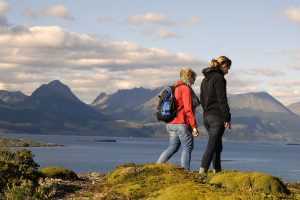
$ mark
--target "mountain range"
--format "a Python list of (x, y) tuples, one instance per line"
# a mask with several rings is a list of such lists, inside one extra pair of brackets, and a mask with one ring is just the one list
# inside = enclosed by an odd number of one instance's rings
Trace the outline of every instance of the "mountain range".
[[(231, 131), (227, 131), (226, 138), (233, 139), (245, 139), (250, 140), (265, 139), (295, 141), (300, 141), (300, 117), (269, 94), (265, 92), (251, 92), (251, 93), (228, 95), (228, 100), (231, 110), (233, 127)], [(113, 117), (114, 119), (133, 120), (148, 126), (152, 127), (158, 136), (166, 133), (160, 124), (156, 119), (153, 113), (157, 105), (158, 96), (163, 88), (153, 90), (141, 88), (136, 88), (131, 90), (120, 90), (117, 92), (108, 96), (101, 93), (102, 98), (95, 99), (95, 100), (91, 105), (103, 113)], [(120, 105), (119, 103), (111, 100), (120, 97), (121, 94), (126, 97), (127, 101), (131, 96), (131, 101), (136, 100), (142, 95), (134, 95), (138, 91), (143, 94), (147, 93), (148, 101), (143, 100), (141, 104), (137, 104), (131, 107), (127, 106), (126, 110), (119, 110)], [(202, 109), (198, 106), (196, 115), (198, 124), (202, 125)], [(205, 132), (203, 125), (201, 131)]]
[[(163, 88), (150, 89), (142, 88), (136, 88), (120, 90), (112, 94), (100, 93), (89, 106), (83, 102), (73, 94), (69, 87), (57, 80), (56, 80), (38, 87), (29, 97), (20, 92), (0, 91), (0, 131), (4, 133), (59, 134), (104, 135), (113, 136), (162, 137), (167, 135), (163, 123), (157, 121), (153, 113), (156, 107), (158, 96), (161, 92)], [(264, 140), (273, 140), (300, 141), (300, 117), (297, 115), (300, 103), (293, 104), (287, 107), (266, 92), (253, 92), (251, 93), (228, 95), (228, 99), (232, 114), (232, 130), (225, 133), (225, 138), (231, 139)], [(196, 116), (201, 132), (205, 132), (202, 123), (202, 109), (198, 107)]]
[(42, 85), (33, 92), (32, 95), (25, 98), (21, 101), (13, 102), (1, 100), (3, 102), (0, 106), (0, 129), (2, 133), (20, 133), (43, 134), (75, 134), (98, 135), (106, 135), (117, 136), (121, 135), (126, 136), (148, 136), (152, 134), (148, 129), (143, 127), (142, 125), (113, 120), (97, 111), (95, 109), (79, 100), (72, 92), (69, 87), (63, 84), (60, 81), (56, 80), (46, 84)]

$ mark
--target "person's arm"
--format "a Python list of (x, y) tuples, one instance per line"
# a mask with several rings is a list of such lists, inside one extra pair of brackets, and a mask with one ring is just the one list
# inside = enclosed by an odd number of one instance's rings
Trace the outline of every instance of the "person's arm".
[(218, 101), (219, 107), (224, 119), (224, 123), (229, 123), (230, 125), (231, 119), (231, 115), (230, 110), (227, 99), (226, 86), (226, 81), (223, 77), (219, 77), (214, 81), (216, 92), (216, 93)]
[(192, 98), (192, 92), (190, 87), (183, 85), (182, 88), (182, 92), (183, 108), (185, 115), (186, 116), (188, 121), (192, 128), (197, 128), (197, 124), (196, 122), (195, 115), (193, 107)]

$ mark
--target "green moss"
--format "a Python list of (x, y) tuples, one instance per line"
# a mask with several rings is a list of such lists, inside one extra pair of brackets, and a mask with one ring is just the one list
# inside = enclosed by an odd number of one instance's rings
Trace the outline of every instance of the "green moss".
[[(265, 199), (296, 199), (298, 194), (294, 192), (292, 195), (288, 195), (289, 192), (284, 184), (277, 178), (266, 174), (250, 172), (241, 172), (225, 171), (219, 174), (200, 175), (196, 172), (190, 172), (180, 167), (169, 164), (158, 164), (138, 165), (130, 163), (119, 167), (113, 172), (107, 176), (107, 180), (106, 187), (108, 188), (105, 199), (129, 199), (133, 200), (137, 199), (160, 200), (192, 199), (224, 200), (228, 199), (232, 200)], [(296, 188), (297, 184), (292, 186)]]
[(289, 191), (284, 184), (280, 179), (267, 174), (252, 172), (229, 172), (225, 173), (216, 175), (211, 178), (210, 183), (214, 184), (218, 184), (226, 188), (235, 190), (239, 190), (245, 192), (263, 192), (269, 194), (277, 194), (281, 193), (285, 194), (289, 194)]
[(174, 165), (166, 164), (156, 165), (158, 164), (140, 165), (131, 164), (129, 165), (124, 165), (117, 168), (113, 173), (109, 174), (107, 178), (107, 182), (116, 186), (110, 191), (113, 193), (118, 193), (123, 194), (130, 199), (139, 199), (148, 197), (151, 194), (155, 192), (171, 185), (182, 183), (186, 182), (187, 180), (191, 181), (196, 180), (199, 175), (191, 173), (184, 169), (180, 167)]
[(49, 166), (42, 169), (41, 170), (42, 174), (47, 177), (52, 178), (56, 178), (68, 180), (73, 180), (78, 179), (78, 177), (76, 173), (71, 170), (65, 168), (53, 166)]

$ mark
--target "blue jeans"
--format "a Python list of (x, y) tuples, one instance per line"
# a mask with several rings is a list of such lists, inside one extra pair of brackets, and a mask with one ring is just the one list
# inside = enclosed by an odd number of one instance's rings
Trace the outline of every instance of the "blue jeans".
[(166, 126), (167, 130), (169, 133), (169, 145), (167, 149), (161, 154), (157, 162), (158, 163), (164, 163), (166, 162), (177, 152), (181, 145), (182, 145), (181, 163), (181, 167), (183, 167), (189, 170), (190, 168), (191, 153), (193, 149), (193, 141), (192, 130), (189, 125), (183, 124), (167, 124)]
[(222, 117), (213, 115), (206, 115), (208, 116), (204, 116), (204, 122), (203, 122), (205, 127), (208, 132), (208, 136), (209, 136), (207, 147), (202, 159), (201, 167), (203, 168), (207, 171), (209, 168), (211, 162), (213, 161), (213, 168), (217, 171), (221, 171), (221, 153), (223, 148), (222, 141), (222, 137), (224, 133), (225, 129), (224, 124)]

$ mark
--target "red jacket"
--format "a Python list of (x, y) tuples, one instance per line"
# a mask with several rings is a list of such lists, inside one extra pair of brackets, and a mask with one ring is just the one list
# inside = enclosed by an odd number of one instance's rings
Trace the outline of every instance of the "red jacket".
[(181, 109), (178, 114), (170, 123), (173, 124), (187, 124), (191, 126), (193, 128), (197, 128), (197, 124), (196, 122), (195, 115), (192, 102), (192, 92), (190, 87), (186, 85), (186, 83), (180, 80), (176, 82), (175, 85), (180, 84), (185, 84), (175, 88), (175, 98), (177, 101), (177, 109)]

